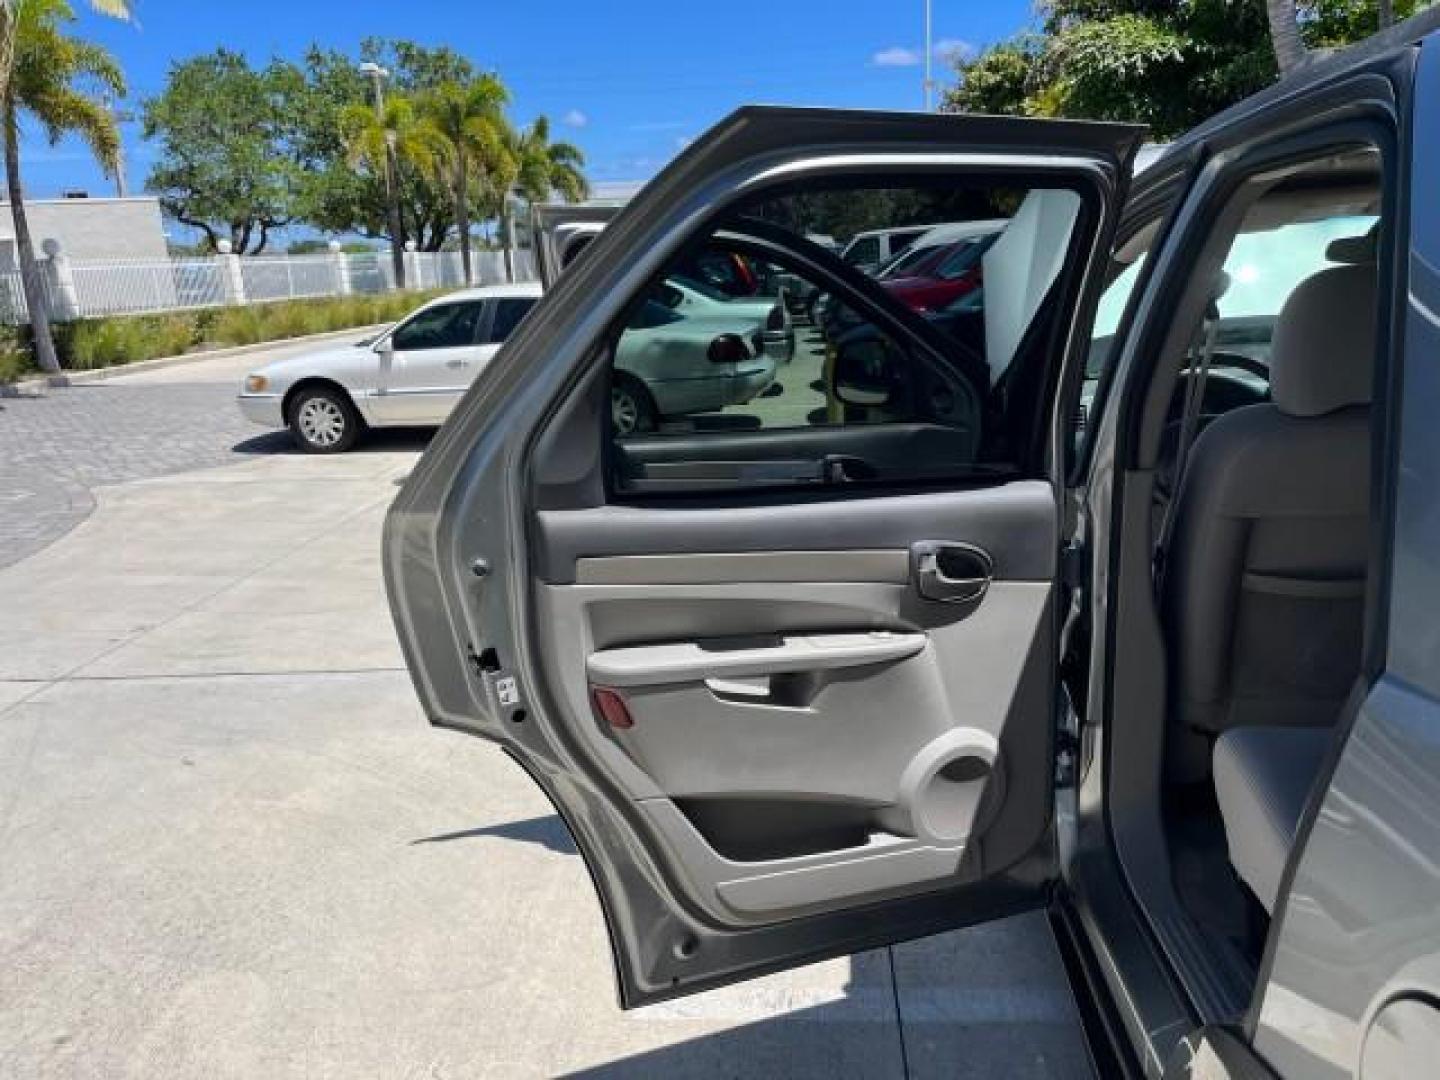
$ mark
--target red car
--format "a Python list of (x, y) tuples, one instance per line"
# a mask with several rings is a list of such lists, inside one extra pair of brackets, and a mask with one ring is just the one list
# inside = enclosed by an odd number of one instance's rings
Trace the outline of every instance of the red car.
[(880, 284), (897, 299), (913, 309), (921, 312), (938, 310), (978, 288), (983, 282), (982, 257), (998, 236), (998, 232), (987, 235), (965, 239), (935, 249), (934, 254), (905, 266), (903, 276), (882, 278)]

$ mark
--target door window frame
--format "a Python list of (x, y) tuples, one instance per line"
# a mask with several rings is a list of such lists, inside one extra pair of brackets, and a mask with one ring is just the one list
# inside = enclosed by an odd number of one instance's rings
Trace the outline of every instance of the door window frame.
[[(1271, 110), (1225, 132), (1216, 142), (1191, 144), (1195, 176), (1158, 235), (1117, 330), (1117, 346), (1109, 362), (1103, 418), (1112, 427), (1103, 450), (1098, 432), (1091, 435), (1077, 472), (1093, 485), (1099, 467), (1118, 474), (1153, 470), (1163, 424), (1155, 423), (1156, 402), (1172, 394), (1179, 367), (1166, 378), (1160, 370), (1194, 322), (1184, 317), (1187, 309), (1200, 316), (1192, 287), (1198, 268), (1225, 257), (1234, 236), (1222, 223), (1244, 186), (1266, 172), (1322, 158), (1329, 152), (1369, 145), (1382, 154), (1382, 275), (1379, 288), (1383, 313), (1394, 307), (1394, 280), (1386, 272), (1385, 251), (1392, 250), (1399, 227), (1395, 194), (1399, 162), (1393, 116), (1376, 107), (1373, 81), (1360, 74), (1297, 98), (1291, 123)], [(1197, 943), (1173, 887), (1146, 881), (1144, 845), (1134, 826), (1135, 815), (1147, 816), (1148, 796), (1124, 798), (1132, 825), (1118, 825), (1112, 815), (1117, 800), (1110, 789), (1122, 774), (1132, 784), (1135, 775), (1115, 758), (1121, 733), (1114, 732), (1116, 680), (1116, 621), (1120, 616), (1122, 501), (1118, 483), (1109, 484), (1110, 518), (1103, 535), (1115, 538), (1093, 558), (1107, 562), (1105, 604), (1091, 608), (1105, 619), (1091, 634), (1105, 639), (1098, 699), (1093, 667), (1089, 711), (1106, 733), (1094, 782), (1105, 790), (1095, 806), (1113, 845), (1117, 871), (1129, 882), (1130, 900), (1200, 1023), (1227, 1016), (1230, 1006), (1214, 995), (1221, 982), (1193, 969)], [(1391, 352), (1383, 317), (1377, 341), (1377, 368)], [(1256, 985), (1257, 1001), (1276, 938), (1273, 927)], [(1378, 397), (1372, 431), (1390, 421), (1377, 419), (1381, 405)], [(1367, 652), (1374, 624), (1367, 612)], [(1363, 96), (1354, 84), (1372, 82)], [(1302, 824), (1295, 850), (1299, 850), (1306, 826)], [(1126, 514), (1145, 512), (1130, 506)]]
[[(723, 233), (736, 209), (790, 193), (834, 187), (859, 189), (931, 184), (1035, 190), (1057, 189), (1074, 191), (1080, 201), (1071, 228), (1071, 246), (1051, 288), (1055, 306), (1072, 314), (1043, 320), (1048, 340), (1042, 347), (1049, 358), (1037, 395), (1042, 405), (1031, 418), (1014, 470), (1001, 475), (960, 475), (940, 481), (881, 482), (864, 486), (867, 494), (891, 494), (930, 487), (986, 487), (1025, 477), (1044, 477), (1058, 485), (1063, 478), (1050, 460), (1054, 406), (1062, 372), (1071, 369), (1079, 342), (1087, 341), (1099, 292), (1092, 279), (1107, 221), (1120, 217), (1129, 177), (1117, 177), (1109, 188), (1103, 171), (1090, 157), (1057, 155), (936, 154), (917, 151), (838, 158), (818, 155), (763, 175), (726, 193), (703, 217), (673, 229), (645, 265), (649, 275), (625, 289), (617, 311), (612, 311), (605, 330), (589, 339), (587, 353), (595, 367), (610, 370), (615, 342), (633, 305), (680, 260), (686, 248)], [(923, 329), (913, 326), (875, 280), (834, 254), (824, 253), (835, 262), (820, 272), (846, 288), (848, 302), (879, 321), (880, 328), (916, 352), (926, 354), (925, 363), (946, 370), (944, 338), (916, 315)], [(672, 499), (702, 495), (731, 498), (740, 506), (763, 501), (819, 501), (856, 496), (857, 484), (750, 489), (718, 496), (704, 492), (676, 493)], [(608, 423), (600, 428), (601, 484), (607, 504), (648, 503), (655, 498), (650, 492), (637, 497), (614, 489), (614, 446)], [(1024, 349), (1041, 323), (1033, 318), (1016, 349)]]

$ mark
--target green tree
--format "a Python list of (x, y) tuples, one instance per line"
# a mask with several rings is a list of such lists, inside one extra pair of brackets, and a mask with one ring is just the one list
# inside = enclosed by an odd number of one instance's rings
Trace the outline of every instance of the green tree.
[[(391, 94), (378, 109), (362, 104), (348, 105), (340, 116), (340, 126), (345, 138), (348, 162), (352, 167), (365, 166), (371, 174), (384, 177), (383, 185), (387, 191), (398, 184), (402, 173), (430, 178), (441, 177), (449, 148), (442, 134), (406, 95)], [(396, 271), (396, 284), (403, 287), (405, 280), (401, 253), (406, 239), (403, 221), (397, 212), (389, 228)]]
[[(107, 106), (87, 88), (123, 95), (126, 83), (118, 63), (103, 48), (66, 35), (67, 27), (76, 20), (72, 8), (63, 0), (12, 0), (5, 8), (6, 25), (0, 29), (10, 40), (6, 75), (0, 95), (0, 117), (3, 121), (6, 177), (24, 293), (29, 314), (36, 360), (42, 370), (52, 375), (59, 372), (44, 290), (24, 203), (20, 161), (21, 118), (25, 116), (37, 122), (52, 146), (68, 133), (78, 134), (106, 170), (112, 172), (119, 166), (120, 134)], [(111, 4), (107, 9), (121, 13), (120, 6)]]
[(468, 83), (445, 82), (421, 98), (423, 110), (447, 144), (446, 161), (454, 203), (455, 228), (462, 259), (464, 280), (471, 283), (470, 187), (472, 176), (479, 172), (483, 189), (490, 173), (500, 165), (505, 152), (502, 139), (504, 120), (502, 110), (508, 99), (508, 93), (496, 75), (486, 74)]
[[(391, 72), (387, 90), (419, 97), (450, 81), (466, 86), (479, 76), (470, 61), (447, 47), (432, 48), (409, 42), (370, 38), (361, 43), (360, 58), (312, 46), (296, 69), (302, 87), (297, 91), (295, 112), (300, 124), (296, 155), (302, 167), (299, 216), (322, 231), (395, 240), (387, 216), (383, 173), (351, 169), (340, 116), (351, 104), (373, 105), (372, 88), (358, 70), (359, 60), (376, 61)], [(397, 181), (402, 231), (426, 251), (439, 251), (453, 232), (454, 202), (448, 179), (402, 167)]]
[[(1146, 123), (1156, 138), (1170, 138), (1271, 83), (1278, 73), (1277, 50), (1289, 48), (1271, 29), (1272, 5), (1291, 0), (1050, 0), (1042, 5), (1039, 26), (957, 64), (958, 83), (943, 98), (942, 109), (953, 111), (1120, 120)], [(1295, 0), (1302, 49), (1340, 46), (1373, 32), (1378, 16), (1374, 0)], [(1394, 9), (1401, 16), (1413, 12), (1416, 0), (1395, 0)]]
[(171, 66), (164, 91), (144, 104), (144, 136), (158, 141), (159, 157), (146, 182), (170, 217), (203, 233), (209, 250), (215, 251), (221, 238), (227, 239), (236, 254), (258, 254), (265, 249), (271, 231), (285, 226), (295, 217), (298, 168), (293, 149), (297, 126), (294, 93), (298, 85), (295, 69), (279, 62), (256, 70), (241, 53), (222, 48)]
[[(0, 100), (5, 96), (14, 65), (15, 47), (18, 25), (18, 15), (27, 0), (0, 0)], [(90, 0), (90, 7), (101, 14), (127, 21), (131, 18), (131, 6), (128, 0)]]

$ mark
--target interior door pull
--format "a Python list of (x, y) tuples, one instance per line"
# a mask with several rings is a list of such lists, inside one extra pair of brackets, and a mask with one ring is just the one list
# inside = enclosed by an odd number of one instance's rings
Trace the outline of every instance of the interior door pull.
[(922, 541), (911, 545), (911, 564), (915, 587), (920, 596), (929, 600), (950, 603), (964, 603), (976, 601), (984, 595), (993, 577), (993, 560), (983, 549), (961, 542), (939, 541)]
[(627, 687), (761, 677), (899, 662), (920, 653), (928, 642), (925, 634), (893, 631), (861, 631), (846, 633), (823, 633), (791, 636), (779, 635), (764, 640), (716, 639), (607, 649), (589, 655), (586, 672), (592, 685)]

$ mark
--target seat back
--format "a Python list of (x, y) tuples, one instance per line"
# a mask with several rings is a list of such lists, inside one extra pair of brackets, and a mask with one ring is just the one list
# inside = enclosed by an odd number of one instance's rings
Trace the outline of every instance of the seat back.
[(1372, 264), (1329, 268), (1300, 283), (1279, 313), (1272, 342), (1271, 403), (1238, 409), (1217, 419), (1195, 440), (1181, 485), (1163, 586), (1162, 607), (1170, 663), (1171, 723), (1169, 757), (1173, 779), (1203, 779), (1214, 735), (1238, 725), (1324, 725), (1334, 721), (1359, 671), (1369, 530), (1370, 442), (1369, 413), (1375, 342), (1375, 269)]

